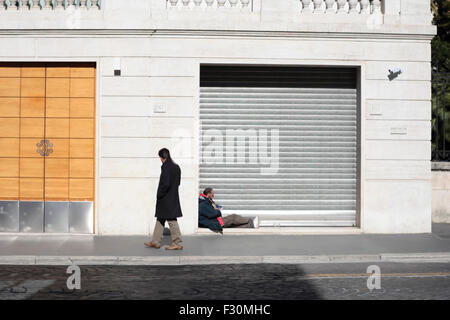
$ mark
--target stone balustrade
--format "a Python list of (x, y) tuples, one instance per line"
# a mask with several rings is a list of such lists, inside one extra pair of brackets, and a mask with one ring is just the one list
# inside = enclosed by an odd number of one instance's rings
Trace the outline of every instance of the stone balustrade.
[[(338, 14), (342, 13), (359, 14), (374, 14), (382, 12), (383, 4), (383, 0), (298, 0), (298, 10), (302, 13), (319, 13)], [(0, 0), (0, 10), (4, 9), (9, 10), (32, 9), (66, 9), (70, 7), (92, 9), (102, 9), (102, 0)], [(167, 9), (241, 9), (253, 11), (254, 3), (261, 0), (166, 0)]]
[(4, 9), (8, 10), (39, 9), (48, 9), (52, 10), (59, 9), (67, 9), (71, 7), (78, 9), (79, 8), (92, 9), (102, 9), (102, 0), (0, 0), (0, 10)]
[[(382, 9), (382, 0), (298, 0), (298, 8), (301, 13), (329, 13), (333, 14), (340, 13), (351, 13), (368, 14), (381, 13)], [(181, 9), (211, 8), (220, 9), (246, 8), (252, 10), (254, 6), (254, 2), (258, 2), (260, 0), (166, 0), (168, 9), (178, 8)]]
[(252, 9), (253, 5), (253, 0), (167, 0), (167, 6), (170, 10), (170, 8), (219, 8), (217, 9), (224, 8), (228, 8), (232, 9), (234, 8), (247, 9)]
[(374, 14), (382, 12), (382, 0), (299, 0), (302, 6), (301, 13), (326, 13), (333, 14), (346, 13), (369, 14)]

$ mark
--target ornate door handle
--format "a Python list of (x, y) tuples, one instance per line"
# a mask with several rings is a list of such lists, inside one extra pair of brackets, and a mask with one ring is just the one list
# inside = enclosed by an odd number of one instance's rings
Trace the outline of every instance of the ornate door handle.
[(45, 139), (36, 144), (37, 148), (37, 153), (38, 153), (42, 156), (47, 156), (53, 153), (53, 144), (48, 140)]

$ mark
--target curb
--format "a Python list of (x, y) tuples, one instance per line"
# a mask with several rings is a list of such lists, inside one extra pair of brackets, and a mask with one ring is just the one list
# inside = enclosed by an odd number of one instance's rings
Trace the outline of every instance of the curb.
[(44, 256), (0, 256), (0, 265), (17, 265), (64, 266), (73, 264), (80, 265), (121, 265), (126, 266), (139, 265), (143, 266), (150, 265), (206, 265), (229, 264), (303, 264), (326, 263), (391, 262), (414, 262), (418, 263), (435, 262), (440, 262), (445, 263), (450, 262), (450, 253), (408, 253), (360, 255), (343, 255), (277, 256), (179, 256), (175, 257), (153, 256)]
[(450, 262), (450, 253), (412, 253), (410, 254), (381, 254), (381, 261), (396, 262)]

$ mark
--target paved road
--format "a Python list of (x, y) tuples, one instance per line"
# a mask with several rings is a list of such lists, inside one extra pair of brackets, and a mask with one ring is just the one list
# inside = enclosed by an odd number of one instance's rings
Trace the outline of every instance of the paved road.
[(450, 264), (434, 263), (379, 263), (381, 271), (381, 288), (370, 291), (367, 287), (368, 274), (366, 273), (369, 263), (353, 263), (351, 264), (315, 264), (295, 265), (267, 264), (245, 265), (173, 266), (81, 266), (81, 290), (68, 290), (66, 283), (67, 278), (66, 267), (56, 266), (0, 266), (0, 299), (188, 299), (223, 299), (227, 300), (242, 299), (266, 299), (270, 300), (287, 299), (450, 299)]

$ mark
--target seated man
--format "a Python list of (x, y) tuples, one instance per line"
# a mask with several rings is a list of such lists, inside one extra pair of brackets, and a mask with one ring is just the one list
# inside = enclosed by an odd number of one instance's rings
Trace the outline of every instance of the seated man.
[(245, 218), (236, 214), (234, 214), (223, 217), (220, 210), (220, 206), (216, 205), (213, 199), (214, 197), (214, 190), (211, 188), (206, 188), (200, 196), (199, 199), (199, 227), (204, 227), (208, 228), (213, 231), (222, 233), (223, 228), (229, 228), (233, 227), (244, 228), (253, 228), (253, 220), (250, 218)]

